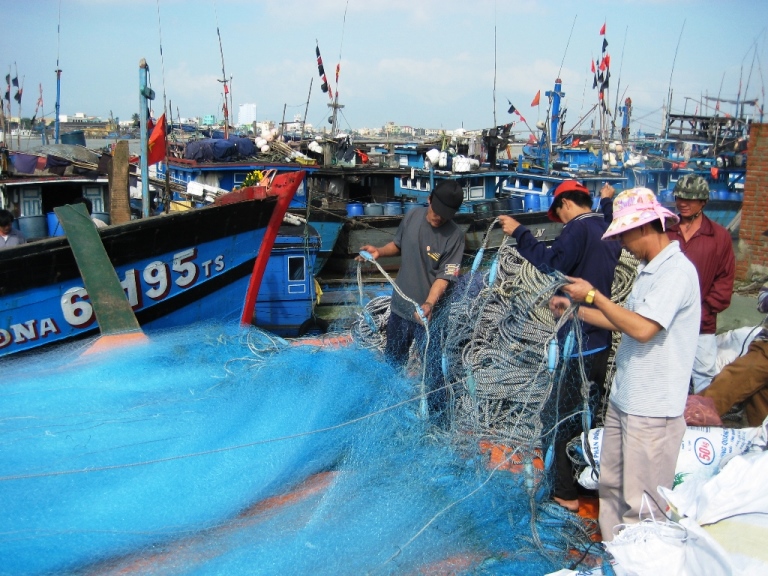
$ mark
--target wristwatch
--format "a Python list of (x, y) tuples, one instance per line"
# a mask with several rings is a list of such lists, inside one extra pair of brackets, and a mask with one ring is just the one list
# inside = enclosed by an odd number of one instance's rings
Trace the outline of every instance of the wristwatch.
[(593, 304), (596, 295), (596, 291), (595, 289), (591, 289), (587, 294), (585, 298), (585, 303), (590, 305)]

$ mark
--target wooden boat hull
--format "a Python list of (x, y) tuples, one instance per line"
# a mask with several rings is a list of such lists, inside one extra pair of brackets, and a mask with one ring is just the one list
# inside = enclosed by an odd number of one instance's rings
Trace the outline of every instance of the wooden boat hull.
[[(102, 229), (101, 239), (140, 324), (149, 329), (172, 327), (210, 319), (236, 319), (241, 312), (248, 281), (268, 223), (276, 204), (274, 196), (267, 196), (262, 200), (251, 200), (152, 217)], [(0, 356), (31, 350), (41, 346), (95, 334), (98, 326), (75, 260), (66, 237), (55, 237), (0, 251)], [(303, 172), (278, 175), (275, 188), (293, 193), (303, 179)], [(305, 273), (302, 282), (302, 299), (311, 308), (314, 290)], [(282, 289), (281, 284), (270, 293), (268, 287), (262, 292), (262, 302)], [(294, 322), (299, 326), (308, 315)], [(279, 252), (282, 243), (278, 240), (275, 249)]]

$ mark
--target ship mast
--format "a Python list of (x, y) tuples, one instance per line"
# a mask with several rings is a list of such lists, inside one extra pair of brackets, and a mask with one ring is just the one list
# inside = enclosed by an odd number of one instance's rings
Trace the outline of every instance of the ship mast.
[(217, 34), (219, 42), (220, 53), (222, 66), (222, 80), (217, 80), (223, 84), (224, 101), (223, 105), (224, 121), (224, 138), (228, 139), (229, 134), (228, 130), (229, 126), (229, 106), (227, 100), (227, 96), (230, 95), (230, 105), (232, 101), (228, 83), (231, 83), (232, 78), (227, 78), (225, 70), (223, 51), (221, 37), (217, 19)]
[(337, 131), (338, 110), (344, 108), (344, 105), (338, 103), (338, 88), (335, 94), (333, 102), (329, 102), (328, 107), (332, 108), (332, 115), (330, 119), (331, 125), (331, 139), (335, 138)]

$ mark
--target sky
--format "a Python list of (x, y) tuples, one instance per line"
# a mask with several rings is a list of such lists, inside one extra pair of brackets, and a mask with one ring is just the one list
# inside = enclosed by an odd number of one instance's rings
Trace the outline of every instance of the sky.
[[(307, 114), (307, 121), (317, 128), (329, 125), (329, 97), (321, 91), (314, 48), (318, 42), (329, 83), (339, 94), (341, 129), (376, 128), (389, 122), (420, 128), (478, 130), (520, 119), (507, 113), (511, 101), (531, 125), (547, 116), (546, 91), (561, 77), (566, 98), (566, 128), (575, 124), (596, 102), (597, 92), (592, 89), (591, 60), (600, 57), (604, 37), (611, 64), (609, 108), (629, 97), (633, 101), (632, 129), (653, 132), (661, 128), (662, 108), (672, 88), (672, 112), (707, 112), (701, 96), (736, 99), (741, 84), (741, 97), (758, 98), (763, 104), (768, 73), (768, 1), (758, 0), (377, 0), (0, 0), (4, 24), (0, 30), (0, 69), (23, 80), (22, 117), (32, 117), (42, 85), (45, 116), (54, 117), (57, 64), (61, 73), (61, 113), (127, 119), (139, 111), (139, 61), (146, 58), (156, 98), (151, 107), (155, 117), (168, 108), (174, 117), (222, 116), (222, 54), (236, 114), (241, 103), (256, 103), (258, 120), (282, 121)], [(531, 107), (531, 101), (541, 89), (541, 106)], [(734, 113), (733, 105), (722, 104), (721, 111)], [(341, 65), (338, 86), (334, 76), (337, 63)], [(13, 101), (12, 116), (18, 116), (18, 106)]]

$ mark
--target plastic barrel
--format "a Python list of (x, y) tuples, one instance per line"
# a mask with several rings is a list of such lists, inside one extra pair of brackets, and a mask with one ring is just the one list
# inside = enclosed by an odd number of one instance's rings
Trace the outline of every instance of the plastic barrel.
[(46, 217), (42, 215), (36, 215), (34, 216), (20, 216), (14, 221), (18, 223), (18, 227), (27, 240), (38, 238), (44, 238), (48, 236), (48, 229), (46, 219)]
[(405, 202), (403, 205), (403, 210), (405, 214), (406, 214), (415, 209), (415, 208), (422, 207), (423, 205), (417, 202)]
[(384, 205), (384, 215), (403, 215), (403, 205), (399, 202), (386, 202)]
[(364, 214), (370, 216), (380, 216), (384, 214), (384, 208), (383, 204), (377, 203), (369, 203), (364, 206)]
[(98, 212), (93, 212), (92, 217), (101, 221), (109, 225), (110, 223), (110, 216), (108, 213)]
[(358, 216), (362, 216), (364, 212), (362, 203), (348, 203), (346, 206), (347, 214), (351, 217)]
[[(522, 211), (522, 199), (517, 199), (514, 197), (505, 197), (498, 200), (501, 202), (501, 214), (510, 214)], [(517, 207), (519, 203), (519, 210)]]
[(493, 203), (489, 201), (485, 201), (483, 202), (477, 202), (473, 204), (473, 212), (477, 218), (487, 218), (493, 216)]
[(539, 197), (540, 195), (533, 193), (526, 193), (523, 200), (524, 208), (524, 212), (536, 212), (540, 210)]
[(47, 228), (48, 236), (64, 236), (65, 234), (63, 227), (61, 225), (55, 212), (47, 213)]
[(60, 140), (62, 144), (71, 144), (85, 146), (86, 142), (84, 131), (80, 130), (77, 130), (66, 133), (61, 134)]

